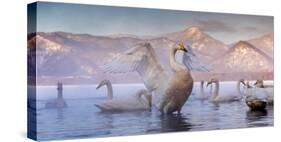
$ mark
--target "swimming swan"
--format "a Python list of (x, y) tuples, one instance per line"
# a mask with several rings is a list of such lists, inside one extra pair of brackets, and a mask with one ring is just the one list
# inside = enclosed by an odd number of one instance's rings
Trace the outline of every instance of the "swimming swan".
[(46, 104), (45, 103), (45, 108), (49, 109), (52, 108), (63, 108), (67, 107), (67, 104), (63, 97), (63, 85), (62, 83), (58, 83), (57, 86), (57, 98), (52, 100), (48, 100)]
[[(162, 67), (157, 60), (155, 51), (152, 47), (150, 43), (141, 43), (136, 45), (124, 53), (122, 54), (118, 54), (110, 63), (106, 64), (102, 67), (105, 72), (110, 73), (120, 73), (131, 72), (136, 71), (141, 77), (144, 84), (150, 93), (151, 92), (153, 95), (153, 102), (160, 112), (167, 114), (172, 113), (176, 111), (180, 113), (182, 107), (186, 101), (189, 97), (191, 93), (193, 85), (193, 80), (189, 70), (190, 68), (197, 69), (194, 65), (189, 63), (193, 59), (188, 56), (195, 56), (190, 54), (192, 52), (188, 52), (191, 48), (186, 49), (183, 44), (179, 44), (170, 49), (169, 58), (169, 62), (171, 67), (174, 72), (174, 75), (170, 76), (167, 73)], [(183, 59), (187, 60), (184, 65), (176, 62), (175, 55), (177, 51), (184, 51)]]
[(251, 87), (248, 81), (246, 84), (244, 84), (246, 87), (245, 95), (246, 97), (245, 101), (247, 105), (250, 109), (250, 110), (255, 111), (261, 111), (265, 110), (267, 103), (265, 99), (263, 99), (265, 98), (256, 93), (256, 88)]
[[(216, 103), (229, 102), (236, 101), (240, 101), (242, 99), (242, 95), (240, 94), (237, 95), (236, 93), (236, 95), (232, 94), (225, 94), (219, 93), (219, 81), (215, 79), (210, 79), (212, 80), (208, 82), (207, 85), (207, 86), (213, 83), (215, 84), (215, 89), (212, 95), (209, 99), (210, 102)], [(240, 82), (241, 84), (240, 80), (237, 84), (237, 88), (240, 88)]]
[(256, 89), (256, 93), (265, 93), (266, 97), (267, 104), (269, 105), (273, 105), (274, 101), (274, 89), (273, 85), (264, 85), (264, 84), (263, 80), (257, 80), (254, 85), (255, 85)]
[(151, 95), (147, 90), (143, 89), (140, 90), (133, 96), (127, 98), (123, 98), (117, 99), (113, 98), (113, 91), (111, 82), (108, 80), (103, 80), (97, 87), (96, 89), (98, 89), (103, 86), (105, 85), (107, 88), (107, 95), (108, 99), (102, 103), (100, 104), (96, 104), (94, 105), (100, 109), (100, 110), (105, 111), (117, 112), (122, 111), (144, 110), (150, 110), (151, 108)]

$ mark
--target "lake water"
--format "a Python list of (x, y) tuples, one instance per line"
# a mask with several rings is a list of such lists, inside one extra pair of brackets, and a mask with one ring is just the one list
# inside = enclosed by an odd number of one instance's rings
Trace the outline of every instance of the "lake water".
[[(63, 94), (68, 106), (67, 108), (57, 109), (45, 109), (45, 105), (47, 101), (56, 97), (56, 86), (42, 86), (37, 89), (37, 122), (38, 140), (69, 139), (93, 137), (121, 136), (128, 135), (150, 134), (164, 132), (189, 131), (196, 131), (222, 129), (254, 127), (269, 126), (273, 126), (273, 108), (269, 106), (265, 112), (251, 112), (246, 105), (244, 100), (238, 102), (226, 103), (217, 105), (204, 101), (197, 100), (193, 97), (199, 92), (199, 83), (196, 83), (194, 87), (192, 95), (183, 107), (181, 115), (170, 115), (166, 116), (162, 115), (154, 108), (152, 112), (146, 111), (127, 112), (117, 113), (103, 113), (93, 105), (106, 99), (106, 90), (103, 86), (100, 90), (96, 90), (96, 85), (70, 86), (64, 86)], [(133, 85), (113, 85), (114, 95), (117, 97), (125, 97), (145, 86), (139, 84), (135, 84)], [(236, 82), (226, 82), (221, 84), (222, 92), (236, 92)]]

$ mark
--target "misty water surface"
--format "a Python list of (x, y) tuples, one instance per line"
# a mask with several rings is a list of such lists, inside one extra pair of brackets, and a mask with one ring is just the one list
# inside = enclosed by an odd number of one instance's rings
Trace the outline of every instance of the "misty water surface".
[[(42, 86), (37, 89), (37, 97), (38, 101), (37, 106), (37, 122), (38, 138), (39, 140), (62, 139), (67, 139), (93, 137), (120, 136), (126, 135), (149, 134), (164, 132), (189, 131), (195, 131), (221, 129), (239, 128), (269, 126), (273, 126), (273, 109), (268, 107), (267, 111), (259, 112), (250, 112), (244, 101), (220, 104), (216, 105), (205, 101), (195, 100), (194, 95), (199, 92), (199, 83), (196, 83), (194, 87), (192, 95), (183, 107), (181, 115), (176, 115), (162, 116), (155, 107), (152, 112), (146, 111), (141, 111), (117, 113), (103, 113), (93, 105), (106, 99), (106, 88), (101, 88), (100, 90), (96, 90), (96, 85), (68, 86), (64, 86), (64, 97), (68, 105), (68, 108), (56, 109), (46, 109), (44, 108), (47, 101), (56, 97), (56, 86)], [(113, 86), (114, 94), (117, 97), (125, 97), (145, 86), (138, 84), (121, 84)], [(221, 84), (221, 92), (236, 92), (236, 82), (226, 82)]]

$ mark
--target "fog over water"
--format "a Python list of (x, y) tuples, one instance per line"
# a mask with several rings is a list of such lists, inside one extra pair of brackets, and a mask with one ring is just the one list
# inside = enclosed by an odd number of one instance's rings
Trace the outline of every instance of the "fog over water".
[[(37, 97), (38, 101), (37, 105), (38, 137), (39, 140), (66, 139), (92, 137), (120, 136), (125, 135), (147, 134), (164, 132), (187, 131), (195, 131), (221, 129), (238, 128), (269, 126), (273, 126), (273, 108), (268, 107), (266, 111), (258, 112), (251, 112), (246, 105), (244, 100), (237, 102), (218, 104), (218, 105), (205, 101), (196, 100), (194, 96), (199, 92), (199, 83), (195, 83), (192, 95), (183, 107), (181, 115), (162, 116), (154, 107), (152, 112), (146, 111), (140, 111), (116, 113), (106, 113), (102, 112), (97, 108), (94, 105), (106, 100), (106, 88), (95, 89), (97, 85), (69, 86), (64, 86), (63, 91), (63, 95), (68, 107), (59, 109), (45, 109), (45, 104), (50, 100), (56, 98), (56, 86), (40, 86), (37, 90)], [(114, 95), (121, 98), (131, 94), (139, 89), (145, 87), (141, 84), (120, 84), (116, 85), (113, 85)], [(225, 82), (221, 84), (221, 92), (231, 92), (235, 93), (236, 89), (236, 82)]]

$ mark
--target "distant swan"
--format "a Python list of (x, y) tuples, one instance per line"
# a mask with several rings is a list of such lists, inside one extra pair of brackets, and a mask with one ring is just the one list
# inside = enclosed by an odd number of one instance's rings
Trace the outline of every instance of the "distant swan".
[[(214, 92), (210, 98), (209, 99), (210, 102), (217, 103), (225, 102), (240, 101), (242, 98), (241, 94), (227, 94), (219, 93), (219, 81), (215, 79), (210, 79), (212, 80), (208, 82), (207, 85), (207, 86), (213, 83), (215, 84), (215, 88)], [(237, 83), (237, 88), (239, 87), (240, 89), (240, 82)]]
[(151, 108), (151, 95), (147, 90), (143, 89), (137, 91), (137, 93), (132, 96), (125, 98), (118, 98), (120, 99), (113, 98), (113, 91), (111, 82), (108, 80), (103, 80), (97, 87), (96, 89), (98, 89), (103, 86), (105, 85), (107, 88), (107, 95), (108, 99), (102, 103), (100, 104), (95, 104), (95, 106), (99, 108), (102, 111), (113, 111), (111, 112), (117, 111), (115, 112), (124, 111), (143, 110), (150, 110)]
[(258, 87), (257, 92), (261, 93), (265, 93), (266, 97), (267, 104), (269, 105), (273, 105), (274, 101), (274, 89), (273, 85), (264, 85), (264, 84), (263, 80), (257, 80), (254, 85), (256, 86), (257, 89)]
[(62, 83), (58, 83), (57, 86), (57, 92), (58, 90), (57, 94), (57, 98), (56, 99), (48, 100), (46, 104), (45, 103), (45, 108), (49, 109), (52, 108), (63, 108), (67, 107), (67, 103), (66, 102), (63, 98), (63, 87)]
[[(105, 72), (114, 73), (120, 73), (131, 72), (136, 71), (141, 77), (146, 87), (153, 95), (153, 104), (155, 104), (159, 111), (166, 114), (176, 112), (180, 113), (182, 107), (191, 94), (193, 85), (193, 80), (191, 75), (189, 69), (196, 69), (195, 64), (190, 63), (192, 59), (190, 56), (192, 52), (188, 52), (192, 49), (190, 47), (186, 49), (182, 43), (170, 48), (169, 59), (171, 67), (175, 75), (169, 76), (159, 63), (157, 59), (155, 51), (149, 43), (141, 43), (129, 49), (129, 50), (122, 54), (117, 55), (110, 63), (104, 65), (103, 68)], [(183, 56), (184, 61), (184, 65), (180, 64), (176, 62), (175, 55), (177, 51), (183, 51), (185, 52)]]

